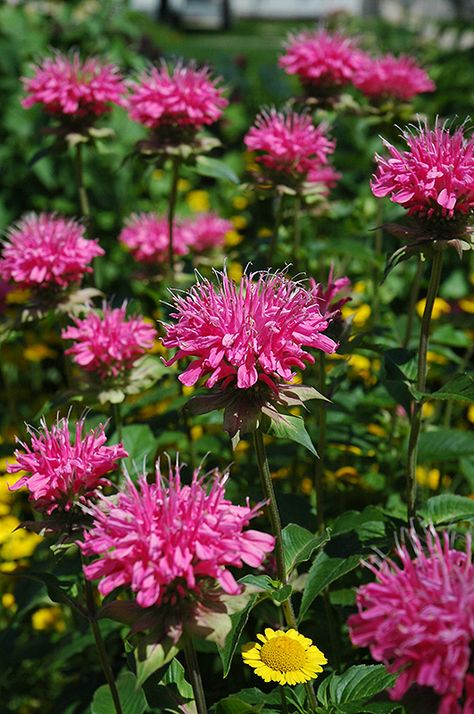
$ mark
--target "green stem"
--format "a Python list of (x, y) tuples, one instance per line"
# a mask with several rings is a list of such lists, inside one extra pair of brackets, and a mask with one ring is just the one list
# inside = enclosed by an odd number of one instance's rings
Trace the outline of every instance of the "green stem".
[(113, 403), (112, 408), (114, 420), (114, 424), (117, 435), (119, 442), (123, 441), (122, 440), (123, 434), (123, 429), (120, 405), (121, 404)]
[(186, 668), (193, 690), (197, 714), (207, 714), (207, 706), (197, 656), (191, 638), (185, 638), (184, 651), (186, 663)]
[(174, 275), (174, 248), (173, 244), (174, 230), (174, 220), (176, 208), (178, 189), (180, 158), (176, 155), (172, 160), (171, 183), (168, 210), (168, 228), (169, 232), (168, 255), (168, 267), (170, 279), (173, 279)]
[(424, 265), (419, 257), (418, 259), (418, 263), (416, 272), (412, 284), (410, 296), (405, 334), (402, 344), (402, 348), (407, 348), (410, 342), (413, 324), (414, 315), (419, 292), (421, 279)]
[[(443, 252), (435, 252), (432, 263), (431, 272), (422, 320), (419, 344), (416, 388), (418, 392), (425, 392), (426, 388), (427, 368), (427, 355), (431, 320), (434, 303), (438, 292), (441, 276), (443, 256)], [(406, 493), (407, 501), (407, 512), (409, 522), (416, 514), (416, 471), (418, 446), (422, 420), (422, 399), (416, 399), (414, 404), (412, 413), (408, 449)]]
[(301, 226), (300, 222), (302, 201), (300, 194), (297, 194), (294, 199), (293, 234), (293, 261), (294, 271), (298, 273), (300, 261), (301, 237)]
[[(271, 476), (262, 433), (258, 428), (253, 431), (253, 437), (254, 445), (264, 496), (268, 503), (268, 513), (273, 534), (275, 538), (275, 551), (278, 579), (284, 586), (288, 581), (284, 557), (281, 521)], [(291, 598), (289, 598), (281, 604), (288, 627), (298, 630), (297, 623), (291, 600)], [(311, 683), (307, 682), (305, 686), (311, 711), (315, 713), (317, 705), (315, 694)]]
[(375, 261), (373, 283), (373, 306), (374, 324), (377, 325), (380, 317), (380, 283), (381, 275), (380, 264), (383, 252), (383, 229), (380, 227), (383, 222), (383, 205), (381, 201), (378, 201), (377, 206), (377, 225), (379, 226), (375, 231)]
[(268, 259), (268, 267), (272, 267), (273, 265), (277, 249), (278, 237), (279, 229), (281, 225), (283, 216), (283, 193), (278, 193), (276, 198), (275, 213), (275, 221), (270, 244), (269, 248)]
[(91, 215), (89, 202), (86, 188), (84, 182), (83, 160), (82, 151), (83, 144), (79, 142), (76, 146), (75, 157), (75, 165), (76, 181), (79, 197), (81, 213), (86, 223), (87, 230), (90, 228), (90, 223)]
[(85, 578), (85, 587), (86, 601), (89, 620), (92, 628), (99, 660), (106, 680), (110, 690), (116, 714), (123, 714), (119, 696), (114, 677), (107, 655), (104, 641), (103, 641), (98, 621), (96, 615), (96, 611), (92, 584)]
[(289, 714), (289, 711), (284, 686), (280, 685), (279, 684), (278, 688), (280, 696), (282, 708), (282, 714)]
[[(324, 533), (324, 513), (323, 509), (324, 499), (324, 476), (326, 440), (326, 409), (323, 400), (318, 400), (317, 406), (318, 412), (318, 425), (319, 429), (318, 450), (319, 458), (316, 459), (315, 466), (315, 484), (316, 498), (317, 526), (320, 533)], [(319, 383), (318, 387), (320, 392), (324, 394), (326, 379), (326, 364), (324, 351), (319, 353)]]

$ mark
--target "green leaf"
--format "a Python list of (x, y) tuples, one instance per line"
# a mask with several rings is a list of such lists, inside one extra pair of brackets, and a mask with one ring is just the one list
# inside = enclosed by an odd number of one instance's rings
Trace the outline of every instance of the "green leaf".
[(423, 432), (420, 437), (418, 455), (418, 461), (421, 463), (436, 461), (447, 461), (454, 460), (474, 454), (474, 433), (453, 429), (441, 428)]
[[(138, 684), (137, 679), (133, 673), (128, 671), (123, 671), (119, 676), (116, 683), (123, 714), (144, 714), (148, 707), (144, 693)], [(91, 706), (91, 714), (111, 714), (115, 709), (110, 689), (108, 685), (102, 685), (95, 692)]]
[[(396, 680), (396, 676), (388, 673), (383, 665), (355, 665), (342, 674), (332, 674), (322, 682), (318, 689), (317, 694), (318, 701), (325, 706), (334, 705), (338, 707), (338, 711), (345, 712), (353, 711), (355, 713), (372, 710), (361, 708), (370, 698), (392, 686)], [(356, 707), (352, 710), (341, 706), (346, 704)]]
[(220, 701), (211, 708), (212, 714), (244, 714), (257, 713), (263, 711), (267, 714), (279, 714), (280, 710), (280, 696), (275, 687), (271, 692), (265, 693), (255, 687), (243, 690)]
[(294, 523), (290, 523), (282, 530), (282, 538), (286, 571), (290, 576), (297, 565), (308, 560), (312, 555), (316, 549), (320, 548), (330, 540), (331, 534), (330, 530), (326, 530), (324, 534), (320, 535), (316, 535), (310, 531)]
[(222, 664), (224, 679), (228, 675), (234, 654), (239, 643), (242, 632), (248, 620), (251, 611), (259, 598), (259, 594), (255, 593), (250, 598), (245, 608), (239, 612), (232, 614), (231, 619), (232, 624), (231, 629), (226, 638), (224, 647), (218, 649)]
[(140, 686), (156, 671), (171, 661), (179, 652), (179, 648), (173, 644), (171, 640), (167, 639), (162, 642), (152, 642), (150, 636), (145, 636), (139, 635), (137, 639), (137, 646), (135, 650), (137, 681)]
[(322, 550), (318, 555), (311, 566), (303, 593), (298, 618), (300, 622), (315, 599), (315, 598), (323, 592), (330, 584), (357, 567), (360, 562), (360, 555), (354, 555), (347, 558), (331, 558)]
[(196, 165), (195, 169), (198, 174), (205, 176), (229, 181), (235, 184), (239, 184), (239, 178), (235, 173), (224, 161), (206, 156), (199, 156), (196, 161)]
[[(122, 442), (129, 455), (122, 462), (129, 472), (133, 473), (137, 469), (142, 469), (144, 460), (148, 461), (154, 458), (156, 447), (156, 439), (150, 428), (147, 424), (134, 424), (123, 427), (122, 432)], [(116, 431), (109, 442), (113, 444), (118, 442), (118, 436)]]
[(457, 374), (444, 385), (444, 387), (429, 395), (431, 399), (465, 401), (474, 403), (474, 372)]
[(384, 519), (384, 515), (382, 510), (373, 506), (368, 506), (362, 512), (354, 511), (347, 511), (336, 518), (331, 526), (332, 538), (355, 530), (360, 541), (370, 540), (377, 536), (381, 537), (385, 534)]
[(474, 520), (474, 501), (468, 498), (459, 495), (451, 494), (442, 494), (433, 497), (428, 500), (424, 508), (420, 510), (420, 513), (426, 521), (435, 525), (446, 523), (452, 523), (465, 520)]
[(82, 605), (75, 600), (66, 592), (65, 587), (71, 587), (70, 583), (64, 582), (59, 579), (53, 574), (36, 571), (27, 571), (29, 572), (12, 573), (8, 573), (8, 578), (25, 578), (40, 582), (45, 585), (49, 597), (53, 602), (65, 604), (67, 605), (86, 618), (88, 613), (83, 609)]
[(305, 427), (303, 418), (299, 416), (287, 415), (280, 414), (274, 410), (269, 410), (265, 407), (261, 409), (263, 413), (270, 417), (270, 425), (268, 433), (278, 438), (286, 438), (300, 444), (310, 451), (314, 456), (318, 456), (317, 452)]

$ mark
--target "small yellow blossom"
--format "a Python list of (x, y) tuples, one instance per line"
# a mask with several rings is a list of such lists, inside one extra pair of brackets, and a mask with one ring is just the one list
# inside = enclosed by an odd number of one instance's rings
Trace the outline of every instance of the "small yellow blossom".
[[(4, 539), (0, 552), (0, 560), (4, 561), (0, 567), (3, 571), (2, 565), (10, 561), (15, 561), (30, 557), (33, 553), (38, 545), (43, 540), (41, 536), (27, 531), (22, 528), (10, 533), (9, 537)], [(0, 520), (5, 520), (10, 517), (8, 516)]]
[(64, 632), (66, 628), (66, 624), (64, 618), (61, 608), (54, 606), (48, 607), (40, 608), (33, 613), (31, 620), (33, 629), (40, 631), (51, 631)]
[(187, 191), (190, 187), (190, 183), (187, 179), (183, 178), (179, 178), (177, 183), (177, 187), (178, 191), (183, 191), (181, 192)]
[(243, 268), (241, 264), (237, 262), (231, 262), (228, 267), (227, 270), (228, 277), (235, 282), (240, 282), (243, 274)]
[(290, 629), (286, 632), (266, 628), (264, 635), (258, 633), (257, 638), (261, 641), (248, 643), (242, 647), (242, 656), (244, 663), (255, 669), (256, 674), (266, 682), (276, 682), (282, 685), (287, 684), (292, 686), (310, 681), (316, 677), (323, 669), (323, 665), (327, 664), (327, 660), (324, 654), (313, 644), (311, 639), (305, 637), (294, 629)]
[(235, 229), (239, 230), (243, 229), (247, 226), (248, 222), (246, 218), (244, 216), (240, 215), (236, 215), (231, 217), (231, 221)]
[(352, 321), (355, 327), (362, 327), (366, 324), (370, 317), (372, 311), (369, 305), (364, 303), (356, 307), (352, 307), (347, 304), (342, 307), (342, 315), (345, 320), (352, 317)]
[(427, 487), (433, 490), (437, 490), (439, 486), (440, 480), (440, 473), (439, 469), (433, 468), (434, 469), (429, 469), (423, 466), (416, 466), (416, 479), (419, 485), (423, 487)]
[(186, 198), (186, 202), (191, 211), (196, 212), (206, 212), (210, 210), (210, 203), (209, 192), (202, 190), (193, 190), (188, 193)]
[(290, 473), (290, 469), (287, 465), (287, 467), (282, 467), (271, 473), (271, 476), (273, 480), (277, 480), (284, 479), (288, 477)]
[(4, 593), (1, 600), (3, 608), (8, 610), (12, 610), (16, 608), (16, 603), (14, 595), (11, 593)]
[(371, 434), (378, 437), (383, 438), (387, 437), (387, 433), (385, 429), (378, 424), (374, 423), (372, 423), (367, 426), (367, 431)]
[(431, 402), (424, 402), (422, 406), (422, 415), (423, 417), (428, 419), (432, 417), (434, 415), (435, 411), (435, 407), (433, 403)]
[(463, 299), (459, 300), (458, 304), (461, 310), (465, 312), (470, 314), (474, 314), (474, 295)]
[(244, 196), (235, 196), (232, 201), (233, 207), (237, 210), (244, 210), (248, 205), (248, 199)]
[(263, 227), (258, 230), (257, 235), (258, 238), (270, 238), (272, 235), (272, 230), (267, 227)]
[(24, 348), (23, 354), (26, 360), (33, 362), (40, 362), (45, 359), (50, 358), (54, 358), (57, 354), (57, 352), (49, 348), (47, 345), (39, 343), (34, 343)]
[(191, 427), (190, 432), (191, 438), (194, 442), (198, 440), (203, 436), (204, 432), (203, 427), (199, 425), (195, 425)]
[[(437, 297), (434, 302), (432, 314), (432, 319), (437, 320), (443, 315), (451, 313), (451, 306), (444, 299)], [(426, 301), (426, 297), (417, 302), (416, 307), (417, 314), (422, 317), (424, 312)]]
[(467, 414), (467, 418), (469, 422), (474, 424), (474, 404), (468, 407)]
[(226, 232), (225, 237), (225, 245), (228, 247), (234, 247), (240, 244), (244, 237), (235, 230), (231, 230)]
[(160, 180), (162, 179), (164, 175), (164, 171), (160, 169), (155, 169), (152, 174), (152, 178), (155, 180)]
[(445, 365), (449, 362), (448, 358), (443, 355), (437, 353), (433, 351), (428, 350), (427, 355), (427, 360), (428, 364), (432, 364)]
[(300, 486), (302, 493), (306, 495), (310, 495), (313, 492), (314, 488), (314, 483), (312, 479), (308, 477), (306, 477), (301, 480)]
[(234, 450), (234, 454), (243, 453), (247, 452), (250, 448), (250, 444), (247, 440), (241, 439), (238, 443)]
[(366, 288), (366, 282), (362, 281), (356, 281), (352, 287), (352, 292), (359, 294), (363, 294), (365, 292)]

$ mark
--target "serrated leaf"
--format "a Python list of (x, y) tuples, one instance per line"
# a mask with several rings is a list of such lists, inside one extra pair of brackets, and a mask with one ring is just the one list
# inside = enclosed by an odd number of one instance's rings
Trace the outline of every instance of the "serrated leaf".
[(444, 385), (444, 387), (429, 395), (430, 399), (466, 401), (474, 404), (474, 372), (457, 374)]
[(278, 438), (285, 438), (302, 445), (315, 456), (318, 456), (317, 452), (305, 427), (304, 421), (302, 417), (290, 415), (282, 415), (273, 410), (263, 408), (262, 412), (270, 417), (270, 425), (268, 429), (268, 433)]
[(284, 552), (286, 572), (290, 576), (297, 565), (308, 560), (312, 555), (316, 549), (321, 548), (324, 544), (328, 542), (331, 536), (330, 530), (326, 530), (324, 534), (320, 535), (316, 535), (310, 531), (294, 523), (289, 523), (282, 531), (282, 539)]
[(196, 163), (195, 170), (200, 175), (229, 181), (235, 184), (239, 184), (239, 178), (235, 173), (224, 161), (206, 156), (198, 156)]
[(474, 454), (474, 433), (460, 430), (444, 428), (438, 428), (423, 432), (420, 436), (418, 455), (418, 460), (420, 463), (436, 461), (444, 461), (457, 460), (458, 458), (470, 456)]
[(468, 498), (454, 494), (443, 494), (429, 498), (424, 508), (419, 510), (425, 521), (438, 525), (444, 523), (452, 523), (464, 520), (474, 520), (474, 501)]
[(298, 618), (299, 622), (303, 618), (312, 603), (330, 584), (357, 567), (360, 562), (360, 555), (354, 555), (347, 558), (331, 558), (322, 550), (318, 555), (311, 566), (303, 593)]
[(396, 680), (396, 676), (388, 673), (383, 665), (355, 665), (342, 674), (332, 674), (322, 682), (317, 691), (318, 701), (326, 707), (333, 706), (339, 712), (349, 712), (351, 707), (355, 705), (354, 713), (372, 710), (363, 708), (370, 698), (392, 686)]
[[(133, 673), (128, 671), (124, 671), (119, 676), (116, 683), (123, 714), (144, 714), (148, 707), (144, 692), (138, 684), (137, 679)], [(115, 711), (115, 707), (110, 689), (108, 685), (104, 685), (96, 689), (91, 706), (91, 714), (110, 714)]]

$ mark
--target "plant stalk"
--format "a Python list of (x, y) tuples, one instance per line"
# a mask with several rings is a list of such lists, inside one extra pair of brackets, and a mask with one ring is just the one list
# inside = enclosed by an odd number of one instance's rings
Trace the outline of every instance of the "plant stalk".
[(267, 262), (269, 267), (273, 266), (274, 261), (277, 249), (278, 237), (279, 229), (281, 225), (283, 216), (283, 193), (278, 193), (276, 198), (275, 211), (275, 218), (273, 230), (269, 247), (268, 258)]
[(289, 711), (286, 696), (285, 690), (283, 685), (279, 685), (278, 688), (280, 696), (282, 709), (282, 714), (289, 714)]
[(81, 213), (86, 224), (87, 231), (89, 231), (91, 218), (90, 206), (86, 188), (84, 182), (83, 159), (82, 150), (83, 146), (81, 142), (76, 145), (75, 158), (75, 166), (76, 182), (78, 191)]
[[(443, 251), (435, 253), (432, 263), (431, 272), (422, 320), (419, 344), (418, 364), (416, 386), (417, 392), (425, 392), (426, 388), (427, 368), (427, 355), (432, 314), (434, 304), (438, 291), (441, 277), (443, 256)], [(414, 402), (412, 413), (408, 449), (407, 472), (406, 492), (408, 521), (415, 517), (416, 511), (416, 473), (418, 446), (422, 420), (422, 400), (418, 398)]]
[[(323, 507), (324, 501), (324, 476), (326, 440), (326, 409), (323, 400), (318, 400), (317, 408), (318, 412), (318, 425), (319, 429), (318, 450), (319, 458), (316, 459), (315, 466), (315, 482), (317, 521), (318, 532), (323, 533), (325, 528)], [(326, 378), (326, 367), (325, 352), (320, 352), (318, 361), (319, 367), (319, 382), (318, 387), (320, 392), (324, 394)]]
[(180, 158), (176, 155), (172, 160), (171, 183), (168, 210), (168, 229), (169, 233), (168, 254), (168, 266), (169, 276), (172, 280), (174, 277), (174, 248), (173, 244), (174, 230), (174, 221), (176, 208), (178, 189)]
[(418, 263), (416, 272), (413, 281), (410, 295), (407, 319), (405, 334), (402, 344), (402, 347), (406, 349), (410, 342), (413, 324), (413, 320), (420, 287), (420, 284), (424, 265), (420, 258), (418, 258)]
[[(281, 521), (271, 476), (262, 433), (258, 428), (253, 431), (253, 437), (254, 445), (264, 496), (268, 503), (268, 513), (273, 534), (276, 542), (275, 547), (275, 551), (278, 580), (284, 585), (288, 583), (284, 554)], [(287, 626), (296, 630), (298, 629), (297, 622), (290, 597), (287, 600), (282, 603), (282, 607)], [(309, 681), (305, 685), (308, 698), (308, 702), (312, 713), (316, 711), (317, 703), (313, 687)]]
[(112, 408), (114, 420), (114, 424), (117, 435), (119, 442), (121, 442), (123, 437), (123, 428), (120, 404), (112, 403)]
[(102, 670), (110, 690), (116, 714), (123, 714), (123, 712), (113, 673), (108, 659), (104, 641), (103, 641), (98, 621), (96, 615), (96, 610), (92, 585), (86, 578), (85, 580), (85, 589), (88, 618), (91, 625), (95, 641), (97, 651)]
[(185, 637), (184, 652), (185, 656), (187, 673), (190, 679), (194, 695), (197, 714), (207, 714), (207, 707), (197, 655), (191, 639), (187, 637)]
[(293, 233), (293, 264), (295, 272), (299, 270), (301, 246), (301, 225), (300, 221), (301, 215), (301, 209), (302, 201), (301, 196), (298, 192), (294, 199)]

